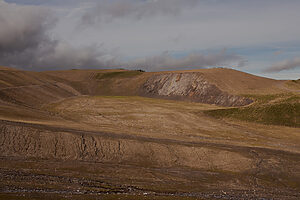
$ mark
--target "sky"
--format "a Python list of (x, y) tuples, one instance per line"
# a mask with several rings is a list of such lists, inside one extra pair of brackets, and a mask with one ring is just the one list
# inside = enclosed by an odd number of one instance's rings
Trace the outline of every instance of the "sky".
[(300, 0), (160, 0), (26, 0), (0, 0), (0, 65), (30, 70), (89, 69), (117, 68), (140, 69), (151, 71), (179, 70), (218, 67), (231, 68), (262, 76), (279, 79), (300, 79)]

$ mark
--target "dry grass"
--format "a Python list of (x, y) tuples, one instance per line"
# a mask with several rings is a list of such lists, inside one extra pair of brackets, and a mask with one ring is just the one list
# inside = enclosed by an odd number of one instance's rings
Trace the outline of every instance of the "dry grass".
[[(228, 188), (235, 190), (244, 190), (261, 189), (261, 194), (272, 193), (274, 188), (299, 191), (299, 170), (300, 134), (298, 125), (299, 109), (299, 96), (279, 87), (284, 82), (267, 79), (227, 69), (212, 69), (208, 70), (192, 70), (204, 74), (205, 78), (222, 89), (233, 94), (245, 94), (257, 102), (243, 108), (226, 108), (206, 104), (137, 97), (139, 87), (153, 73), (119, 70), (72, 70), (60, 72), (46, 72), (36, 73), (32, 72), (2, 71), (0, 85), (3, 89), (0, 95), (0, 119), (29, 123), (8, 125), (2, 121), (1, 143), (2, 153), (7, 153), (0, 163), (0, 170), (14, 169), (19, 172), (16, 179), (3, 175), (2, 184), (31, 187), (36, 186), (48, 188), (90, 188), (95, 191), (94, 185), (83, 186), (76, 182), (68, 183), (68, 178), (80, 178), (84, 180), (97, 179), (106, 183), (113, 189), (113, 184), (132, 185), (145, 189), (166, 192), (182, 191), (195, 192), (216, 190), (220, 193), (221, 189)], [(100, 197), (106, 199), (116, 198), (127, 199), (167, 199), (171, 197), (110, 195)], [(48, 198), (82, 199), (83, 195), (74, 196), (49, 195)], [(1, 193), (0, 198), (13, 199), (18, 195)], [(41, 199), (38, 193), (36, 196), (17, 196), (21, 199)], [(33, 181), (25, 181), (33, 174)], [(50, 177), (44, 183), (44, 174)], [(158, 72), (162, 73), (182, 73), (180, 72)], [(298, 128), (280, 125), (294, 125)], [(84, 199), (95, 197), (85, 195)], [(207, 115), (213, 113), (217, 118)], [(86, 94), (86, 96), (75, 96), (79, 94)], [(6, 86), (17, 87), (5, 89)], [(76, 89), (77, 93), (70, 88)]]
[(286, 83), (285, 83), (287, 87), (292, 88), (290, 89), (294, 89), (300, 91), (300, 79), (296, 80), (287, 81)]
[(300, 140), (298, 129), (280, 126), (275, 127), (266, 125), (260, 125), (249, 122), (231, 121), (212, 118), (203, 113), (210, 112), (224, 111), (222, 107), (211, 105), (196, 103), (182, 102), (166, 100), (138, 97), (109, 96), (103, 97), (86, 97), (74, 98), (49, 105), (46, 109), (67, 120), (71, 121), (79, 127), (89, 130), (99, 130), (120, 133), (125, 133), (137, 135), (142, 135), (157, 138), (170, 138), (188, 141), (212, 141), (216, 142), (240, 144), (248, 146), (257, 146), (288, 149), (292, 149), (298, 148)]

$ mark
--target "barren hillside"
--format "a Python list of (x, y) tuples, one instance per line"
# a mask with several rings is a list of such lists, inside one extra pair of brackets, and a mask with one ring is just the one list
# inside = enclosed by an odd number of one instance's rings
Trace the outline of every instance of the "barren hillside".
[(99, 196), (104, 199), (242, 199), (300, 199), (300, 193), (300, 113), (300, 96), (297, 90), (297, 81), (280, 81), (259, 77), (229, 69), (214, 69), (166, 72), (148, 72), (121, 70), (79, 70), (36, 72), (23, 71), (0, 67), (0, 198), (7, 199), (18, 197), (24, 199), (49, 197), (63, 199), (97, 199)]

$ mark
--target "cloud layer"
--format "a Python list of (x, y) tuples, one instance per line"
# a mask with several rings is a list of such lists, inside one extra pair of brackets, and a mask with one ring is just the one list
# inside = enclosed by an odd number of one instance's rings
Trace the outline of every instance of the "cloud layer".
[[(193, 53), (183, 57), (179, 58), (172, 57), (172, 55), (166, 52), (158, 56), (153, 56), (126, 62), (121, 61), (118, 56), (106, 51), (103, 51), (101, 46), (94, 45), (88, 46), (75, 47), (64, 41), (53, 39), (50, 35), (52, 28), (56, 25), (56, 21), (53, 16), (51, 10), (41, 6), (29, 6), (5, 3), (4, 1), (0, 1), (0, 22), (1, 26), (0, 33), (0, 64), (19, 68), (35, 70), (43, 70), (73, 68), (114, 68), (118, 67), (135, 68), (141, 68), (148, 71), (193, 68), (201, 68), (209, 66), (220, 66), (229, 65), (235, 63), (238, 65), (242, 63), (242, 58), (237, 55), (228, 53), (224, 50), (214, 54), (207, 54)], [(169, 0), (163, 1), (149, 1), (141, 2), (136, 5), (129, 1), (118, 1), (112, 4), (108, 4), (106, 13), (113, 17), (120, 17), (124, 15), (131, 15), (138, 18), (158, 13), (165, 14), (176, 14), (183, 5), (192, 5), (196, 2), (193, 0), (184, 1), (184, 2), (175, 0), (173, 6), (169, 7), (170, 3)]]
[(44, 7), (38, 6), (24, 6), (6, 3), (0, 0), (0, 64), (15, 67), (26, 69), (35, 69), (43, 70), (69, 68), (82, 68), (87, 67), (91, 68), (96, 67), (110, 67), (114, 62), (114, 58), (109, 57), (96, 46), (87, 46), (79, 48), (76, 48), (66, 42), (54, 39), (50, 37), (49, 33), (55, 25), (56, 21), (52, 15), (50, 10)]
[[(300, 1), (296, 0), (255, 0), (251, 1), (229, 0), (220, 1), (214, 0), (67, 0), (63, 1), (57, 0), (0, 0), (0, 65), (6, 65), (25, 69), (38, 70), (81, 68), (142, 68), (148, 71), (179, 69), (187, 69), (216, 66), (233, 67), (245, 65), (247, 59), (247, 66), (241, 69), (254, 73), (259, 73), (280, 58), (285, 61), (272, 65), (266, 72), (276, 72), (291, 69), (299, 74), (298, 59), (293, 57), (300, 55), (300, 43), (299, 39), (300, 27), (295, 25), (300, 17)], [(187, 52), (203, 52), (189, 54)], [(222, 50), (224, 48), (230, 49), (228, 51)], [(275, 77), (271, 73), (267, 74)]]
[(278, 72), (286, 70), (290, 70), (298, 68), (300, 68), (300, 57), (294, 57), (293, 59), (289, 60), (285, 60), (281, 62), (276, 63), (270, 67), (263, 71), (268, 72)]
[(82, 17), (82, 24), (87, 25), (95, 24), (97, 22), (110, 22), (114, 20), (114, 19), (123, 18), (141, 19), (145, 17), (154, 17), (158, 15), (172, 15), (170, 16), (178, 15), (183, 9), (190, 8), (196, 5), (200, 1), (198, 0), (145, 0), (141, 1), (137, 0), (116, 0), (112, 1), (108, 0), (103, 0), (98, 3), (92, 8), (87, 10)]

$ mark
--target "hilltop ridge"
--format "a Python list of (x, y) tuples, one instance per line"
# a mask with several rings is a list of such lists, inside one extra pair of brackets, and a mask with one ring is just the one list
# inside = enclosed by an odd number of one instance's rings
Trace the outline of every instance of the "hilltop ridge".
[[(24, 103), (29, 105), (42, 104), (42, 102), (55, 101), (62, 98), (79, 95), (142, 95), (152, 97), (148, 90), (143, 90), (145, 83), (149, 84), (152, 76), (157, 76), (157, 74), (162, 74), (162, 76), (167, 76), (170, 72), (148, 73), (144, 72), (121, 70), (78, 70), (58, 71), (36, 72), (26, 71), (4, 70), (0, 72), (1, 77), (0, 84), (0, 97), (2, 100), (7, 99), (12, 99), (16, 102)], [(213, 87), (215, 89), (219, 90), (220, 84), (217, 83), (216, 79), (211, 77), (210, 73), (212, 70), (203, 70), (192, 73), (197, 73), (202, 80), (206, 79), (206, 83)], [(183, 100), (188, 99), (201, 102), (208, 103), (214, 103), (218, 104), (218, 101), (204, 101), (199, 98), (189, 98), (189, 94), (185, 94), (172, 97)], [(230, 80), (227, 80), (228, 83), (224, 92), (219, 91), (219, 97), (223, 92), (226, 97), (229, 86)], [(164, 98), (169, 95), (154, 95), (154, 96)], [(38, 99), (47, 96), (47, 98), (42, 100), (38, 104)], [(230, 88), (238, 87), (238, 85), (234, 83)], [(171, 72), (174, 73), (191, 73), (191, 71), (185, 72)], [(190, 88), (190, 86), (186, 84), (186, 89)], [(225, 71), (221, 69), (219, 70), (214, 70), (212, 71)], [(30, 94), (30, 97), (26, 97), (26, 94)], [(21, 93), (24, 94), (19, 100)], [(267, 80), (269, 81), (273, 83), (273, 80)], [(195, 76), (193, 81), (196, 81)], [(212, 86), (215, 82), (216, 85)], [(187, 84), (193, 84), (191, 82)], [(44, 95), (39, 94), (44, 93)]]
[(67, 97), (84, 95), (144, 96), (159, 98), (183, 100), (213, 104), (225, 106), (237, 106), (246, 105), (252, 102), (251, 100), (239, 95), (250, 94), (263, 94), (267, 93), (272, 94), (281, 92), (285, 90), (277, 86), (284, 82), (260, 77), (234, 70), (218, 68), (219, 69), (206, 69), (183, 71), (157, 72), (145, 72), (125, 70), (77, 70), (55, 71), (36, 72), (17, 70), (6, 70), (0, 71), (0, 99), (4, 102), (6, 98), (19, 104), (34, 105), (41, 105), (45, 103), (59, 100)]

